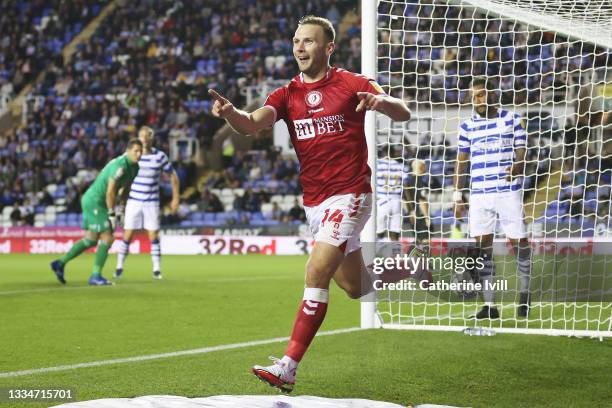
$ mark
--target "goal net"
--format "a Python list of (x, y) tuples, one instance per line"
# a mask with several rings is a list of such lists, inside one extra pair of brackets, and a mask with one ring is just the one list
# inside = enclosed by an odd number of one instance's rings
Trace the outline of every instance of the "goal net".
[[(395, 123), (379, 113), (374, 118), (377, 159), (397, 162), (405, 168), (400, 180), (379, 167), (377, 198), (394, 189), (401, 188), (401, 224), (398, 230), (400, 242), (420, 244), (431, 257), (459, 258), (475, 247), (470, 234), (469, 209), (456, 219), (453, 210), (453, 175), (455, 170), (459, 127), (475, 114), (469, 89), (472, 78), (486, 76), (494, 86), (490, 103), (519, 116), (519, 123), (513, 123), (509, 138), (522, 127), (527, 135), (524, 174), (519, 183), (525, 224), (531, 248), (529, 289), (531, 305), (527, 318), (517, 315), (523, 286), (516, 254), (507, 242), (504, 226), (496, 220), (493, 251), (495, 299), (500, 319), (477, 319), (473, 316), (483, 307), (483, 292), (459, 289), (378, 291), (375, 309), (362, 308), (362, 313), (374, 313), (376, 322), (386, 328), (460, 330), (466, 327), (488, 327), (500, 332), (612, 336), (612, 236), (611, 205), (612, 149), (612, 4), (605, 0), (535, 0), (527, 1), (493, 0), (445, 1), (431, 0), (395, 1), (390, 0), (362, 1), (364, 73), (375, 77), (388, 94), (405, 100), (410, 106), (414, 117), (407, 123)], [(484, 282), (476, 269), (446, 268), (434, 262), (430, 269), (433, 282)], [(490, 171), (478, 172), (474, 155), (467, 167), (464, 201), (483, 199), (470, 193), (470, 183), (501, 177)], [(392, 215), (378, 205), (378, 241), (394, 240)], [(508, 146), (486, 146), (488, 152)]]

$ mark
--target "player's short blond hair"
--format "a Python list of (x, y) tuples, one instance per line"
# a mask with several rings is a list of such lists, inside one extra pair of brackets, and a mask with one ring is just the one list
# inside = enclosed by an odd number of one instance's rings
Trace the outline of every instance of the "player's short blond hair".
[(145, 132), (152, 137), (154, 136), (154, 131), (151, 127), (147, 126), (143, 126), (139, 129), (138, 134), (142, 133), (140, 132)]
[(307, 24), (320, 26), (323, 30), (326, 39), (330, 42), (335, 42), (335, 37), (336, 35), (335, 30), (331, 21), (323, 17), (316, 16), (312, 15), (307, 15), (298, 20), (298, 25), (305, 25)]

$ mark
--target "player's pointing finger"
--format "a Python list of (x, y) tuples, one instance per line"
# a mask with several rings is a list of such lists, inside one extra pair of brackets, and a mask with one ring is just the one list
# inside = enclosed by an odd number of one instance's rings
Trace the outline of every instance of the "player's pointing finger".
[(362, 99), (359, 103), (356, 109), (356, 112), (359, 112), (363, 110), (366, 105), (366, 99)]
[(223, 97), (213, 89), (209, 89), (208, 93), (210, 94), (212, 98), (222, 103), (228, 102), (226, 101), (228, 100)]

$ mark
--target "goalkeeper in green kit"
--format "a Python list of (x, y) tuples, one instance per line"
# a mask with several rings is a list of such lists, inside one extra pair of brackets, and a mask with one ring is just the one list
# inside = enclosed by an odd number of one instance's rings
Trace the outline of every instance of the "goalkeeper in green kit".
[(104, 168), (82, 197), (81, 202), (83, 217), (82, 227), (86, 232), (85, 237), (74, 244), (64, 256), (51, 263), (51, 267), (57, 278), (62, 284), (66, 283), (64, 276), (64, 268), (67, 263), (89, 248), (94, 247), (100, 240), (96, 253), (92, 274), (88, 281), (89, 285), (113, 285), (101, 275), (110, 248), (114, 239), (113, 234), (116, 224), (115, 206), (119, 201), (126, 202), (130, 187), (139, 170), (138, 162), (142, 154), (143, 148), (142, 142), (137, 139), (131, 139), (127, 145), (126, 153), (111, 160)]

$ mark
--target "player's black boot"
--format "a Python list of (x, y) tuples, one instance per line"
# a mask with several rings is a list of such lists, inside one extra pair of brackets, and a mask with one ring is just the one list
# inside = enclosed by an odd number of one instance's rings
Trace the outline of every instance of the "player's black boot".
[(490, 307), (485, 305), (474, 317), (477, 319), (497, 319), (500, 317), (498, 309), (495, 307)]
[(520, 293), (519, 305), (517, 309), (517, 313), (518, 317), (522, 317), (524, 318), (528, 317), (530, 306), (531, 305), (530, 298), (530, 293), (528, 292), (522, 293), (524, 292)]

